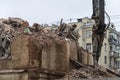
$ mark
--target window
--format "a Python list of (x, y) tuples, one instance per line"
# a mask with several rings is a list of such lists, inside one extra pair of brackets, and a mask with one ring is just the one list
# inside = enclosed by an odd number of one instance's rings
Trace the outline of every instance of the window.
[(110, 56), (110, 61), (109, 66), (112, 67), (112, 61), (111, 63), (112, 59)]
[(117, 39), (117, 34), (114, 33), (114, 37), (113, 35), (114, 39), (118, 40)]
[(104, 47), (105, 45), (105, 51), (107, 51), (107, 44), (105, 42)]
[(104, 63), (107, 64), (107, 56), (104, 56)]
[(92, 34), (91, 30), (86, 30), (86, 38), (90, 38), (92, 35)]
[(91, 51), (91, 43), (87, 43), (86, 45), (86, 49), (89, 51)]
[(111, 25), (112, 28), (114, 28), (114, 25)]
[(117, 50), (117, 46), (113, 45), (110, 45), (110, 51), (116, 52)]
[(116, 52), (115, 51), (115, 45), (112, 45), (113, 49), (112, 47), (112, 51)]
[(107, 33), (104, 33), (104, 38), (107, 38)]
[(113, 38), (113, 33), (110, 32), (110, 33), (109, 37), (112, 38)]
[(111, 44), (110, 48), (111, 52), (113, 50), (113, 46)]
[(92, 27), (93, 25), (93, 23), (87, 23), (83, 25), (85, 25), (85, 27)]
[(115, 51), (117, 54), (117, 46), (115, 44)]
[(82, 19), (77, 19), (78, 22), (82, 22)]

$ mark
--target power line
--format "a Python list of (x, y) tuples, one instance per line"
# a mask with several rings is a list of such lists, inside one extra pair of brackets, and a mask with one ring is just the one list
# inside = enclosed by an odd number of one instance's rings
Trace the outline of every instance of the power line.
[[(112, 21), (115, 25), (116, 24), (120, 23), (120, 22), (118, 22), (118, 20), (120, 20), (120, 15), (112, 15), (110, 16), (111, 20), (111, 23)], [(62, 21), (66, 23), (74, 22), (76, 22), (74, 21), (80, 18), (69, 18), (71, 19), (66, 19)], [(57, 21), (48, 23), (46, 24), (59, 24), (60, 22), (61, 21)], [(113, 22), (115, 21), (117, 20), (117, 21), (117, 22)]]
[(110, 15), (110, 17), (120, 17), (120, 15)]
[(109, 17), (112, 19), (120, 19), (120, 17), (113, 17), (115, 18), (111, 17), (113, 18)]
[(116, 24), (120, 23), (120, 21), (112, 21), (111, 19), (111, 23), (116, 23)]
[[(72, 22), (80, 18), (71, 18), (69, 19), (64, 19), (63, 22), (68, 23)], [(46, 24), (59, 24), (60, 22), (61, 21), (57, 21), (48, 23)]]

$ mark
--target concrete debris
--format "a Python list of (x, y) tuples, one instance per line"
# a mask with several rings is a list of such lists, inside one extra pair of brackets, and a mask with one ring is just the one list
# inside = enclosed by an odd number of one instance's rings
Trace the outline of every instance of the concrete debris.
[(26, 21), (19, 18), (11, 18), (11, 17), (7, 19), (0, 19), (0, 59), (5, 59), (10, 57), (10, 47), (11, 43), (14, 38), (14, 37), (23, 32), (23, 29), (29, 26), (29, 23)]
[(36, 32), (37, 32), (41, 29), (43, 29), (43, 26), (37, 23), (35, 23), (34, 22), (33, 27), (35, 31)]
[(66, 76), (62, 79), (60, 80), (66, 80), (79, 79), (86, 79), (99, 78), (117, 78), (117, 76), (109, 73), (106, 71), (104, 71), (99, 68), (95, 70), (96, 69), (92, 66), (85, 66), (87, 67), (78, 68), (80, 69), (75, 69), (70, 72), (66, 74)]
[(81, 51), (77, 53), (79, 54), (79, 56), (78, 60), (74, 59), (75, 58), (70, 58), (70, 62), (76, 66), (77, 68), (67, 73), (63, 79), (59, 79), (62, 80), (71, 80), (82, 79), (86, 79), (101, 78), (106, 78), (104, 79), (111, 78), (115, 78), (120, 77), (120, 75), (118, 73), (114, 72), (113, 71), (109, 69), (99, 65), (94, 67), (93, 65), (93, 61), (90, 59), (94, 59), (90, 57), (92, 57), (92, 54), (86, 50), (82, 48), (78, 49)]
[(28, 22), (23, 20), (19, 18), (12, 18), (10, 16), (8, 20), (4, 20), (3, 23), (6, 24), (10, 25), (14, 27), (22, 27), (20, 26), (24, 27), (28, 27), (29, 25), (29, 23)]
[(78, 40), (79, 36), (78, 32), (79, 31), (75, 30), (77, 26), (78, 25), (73, 24), (75, 25), (70, 26), (66, 25), (68, 24), (62, 23), (62, 19), (60, 25), (58, 28), (58, 35), (61, 36), (72, 39), (76, 41)]
[[(7, 19), (0, 19), (0, 59), (6, 59), (11, 58), (11, 52), (10, 54), (11, 45), (12, 41), (19, 35), (20, 35), (25, 39), (30, 39), (32, 47), (31, 49), (35, 49), (33, 47), (35, 46), (38, 50), (39, 47), (39, 51), (43, 49), (46, 45), (48, 46), (53, 44), (54, 41), (55, 45), (55, 47), (57, 46), (56, 50), (53, 51), (58, 54), (57, 55), (57, 56), (61, 56), (64, 57), (63, 55), (59, 54), (59, 52), (63, 54), (64, 51), (69, 50), (71, 51), (68, 51), (70, 56), (74, 57), (78, 58), (79, 57), (80, 59), (76, 59), (71, 58), (71, 62), (72, 62), (79, 67), (79, 69), (75, 69), (67, 74), (66, 75), (63, 79), (64, 80), (71, 79), (75, 79), (79, 78), (84, 79), (96, 78), (109, 77), (116, 77), (116, 75), (113, 75), (105, 71), (98, 67), (98, 69), (96, 69), (92, 66), (86, 66), (85, 64), (89, 65), (93, 63), (88, 62), (92, 59), (91, 56), (92, 54), (88, 55), (86, 51), (84, 51), (78, 50), (80, 51), (76, 50), (80, 48), (78, 46), (78, 42), (77, 42), (79, 37), (78, 30), (76, 30), (76, 25), (69, 26), (61, 21), (60, 26), (54, 29), (50, 29), (50, 27), (44, 25), (44, 27), (41, 25), (37, 23), (35, 23), (30, 27), (28, 22), (19, 18), (11, 18), (11, 17)], [(73, 47), (75, 46), (71, 43), (73, 42), (69, 43), (69, 40), (73, 41), (76, 44), (74, 45), (78, 47)], [(20, 49), (19, 47), (24, 46), (22, 45), (19, 46), (18, 45), (17, 41), (14, 47), (18, 46), (18, 47), (18, 49)], [(66, 48), (62, 46), (62, 47), (57, 44), (62, 44), (67, 47)], [(73, 55), (76, 53), (75, 52), (75, 50), (77, 55), (77, 51), (79, 56), (74, 56)], [(57, 57), (55, 60), (59, 59), (58, 62), (59, 62), (61, 57)], [(37, 52), (33, 52), (36, 50), (31, 51), (32, 53), (36, 53), (35, 56), (37, 53)], [(57, 69), (58, 67), (61, 71), (61, 66), (57, 66)], [(34, 62), (33, 60), (31, 64), (33, 67), (35, 65), (32, 65)], [(60, 50), (57, 48), (62, 48), (63, 50), (58, 51)], [(20, 41), (21, 37), (19, 36), (20, 38), (17, 40)], [(65, 62), (68, 63), (69, 61), (69, 59)], [(87, 60), (83, 60), (88, 58), (86, 57), (89, 57)], [(67, 67), (63, 69), (67, 69), (69, 67)], [(68, 44), (67, 46), (63, 44)], [(80, 57), (81, 53), (85, 53), (81, 55)], [(67, 56), (65, 57), (69, 58), (67, 54)], [(23, 53), (24, 53), (24, 49), (23, 48)], [(82, 56), (82, 58), (84, 57), (84, 59), (83, 59), (81, 59)], [(21, 53), (20, 51), (17, 53)], [(64, 63), (63, 67), (65, 65)], [(27, 40), (26, 42), (28, 42)], [(70, 53), (74, 53), (72, 54)], [(54, 55), (56, 56), (56, 54)], [(52, 65), (51, 63), (50, 65)], [(29, 45), (30, 47), (30, 44)], [(34, 43), (34, 46), (33, 45)], [(81, 61), (81, 64), (80, 62)]]
[[(68, 38), (76, 40), (78, 39), (78, 35), (77, 34), (76, 36), (77, 32), (75, 32), (76, 25), (70, 26), (66, 25), (68, 24), (62, 23), (61, 24), (57, 29), (56, 31), (51, 31), (53, 30), (49, 28), (51, 27), (46, 26), (46, 28), (44, 25), (44, 27), (41, 25), (37, 23), (35, 23), (30, 27), (28, 22), (24, 20), (23, 20), (20, 18), (14, 18), (10, 17), (7, 19), (0, 19), (0, 59), (4, 59), (9, 57), (10, 55), (10, 45), (12, 41), (17, 35), (25, 33), (23, 34), (29, 34), (35, 37), (36, 38), (38, 38), (39, 35), (42, 35), (44, 37), (46, 36), (50, 38), (56, 38), (61, 37), (65, 39), (66, 38)], [(49, 42), (49, 40), (46, 40), (47, 41)], [(42, 40), (44, 41), (44, 40), (46, 39)]]

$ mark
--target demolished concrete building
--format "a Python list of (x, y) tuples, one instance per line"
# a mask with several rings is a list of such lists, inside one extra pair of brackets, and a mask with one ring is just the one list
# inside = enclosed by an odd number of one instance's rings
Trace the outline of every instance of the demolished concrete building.
[(61, 23), (57, 30), (53, 31), (46, 29), (42, 26), (36, 23), (31, 27), (30, 27), (28, 22), (23, 20), (19, 18), (11, 18), (7, 19), (1, 19), (0, 22), (0, 36), (1, 34), (0, 40), (1, 38), (0, 45), (1, 43), (0, 48), (0, 79), (3, 80), (50, 80), (59, 79), (65, 76), (67, 72), (71, 71), (71, 70), (89, 65), (93, 65), (92, 54), (85, 50), (84, 50), (77, 45), (77, 40), (79, 36), (75, 30), (76, 25), (70, 26), (66, 25), (65, 23)]
[[(36, 27), (41, 25), (35, 24), (34, 23), (33, 27), (29, 27), (29, 25), (27, 21), (22, 20), (18, 18), (11, 18), (7, 19), (2, 19), (1, 24), (1, 28), (5, 28), (1, 31), (1, 35), (5, 34), (1, 38), (1, 47), (0, 66), (0, 79), (5, 80), (40, 80), (40, 78), (47, 79), (51, 79), (63, 77), (65, 74), (65, 72), (67, 72), (72, 69), (73, 69), (74, 66), (71, 65), (69, 61), (69, 59), (70, 57), (77, 58), (77, 48), (76, 44), (74, 40), (66, 39), (46, 29), (42, 28), (40, 28)], [(4, 42), (5, 38), (7, 42)], [(24, 21), (24, 26), (23, 24)], [(9, 52), (8, 50), (9, 48)]]

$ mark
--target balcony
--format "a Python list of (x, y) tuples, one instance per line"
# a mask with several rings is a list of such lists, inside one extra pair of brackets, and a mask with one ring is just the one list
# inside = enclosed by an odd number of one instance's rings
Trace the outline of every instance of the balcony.
[(111, 52), (110, 55), (110, 57), (119, 58), (120, 58), (120, 57), (119, 53)]
[(119, 46), (120, 44), (119, 45), (117, 40), (113, 38), (109, 38), (108, 40), (111, 46), (113, 44)]
[(120, 46), (120, 40), (118, 43), (118, 46)]

